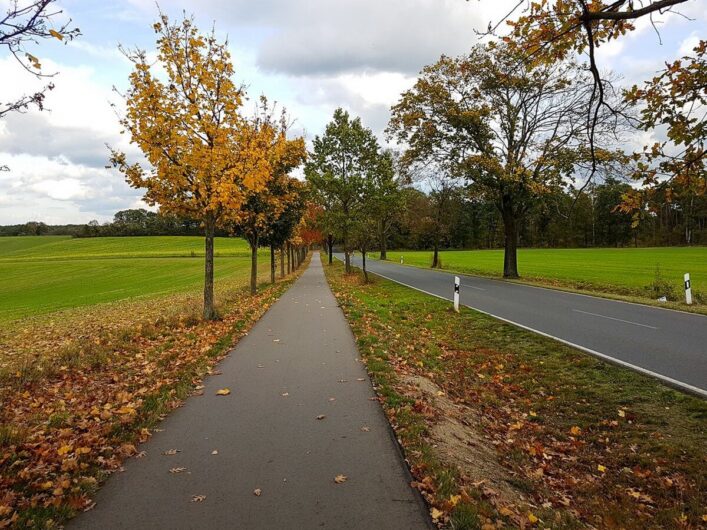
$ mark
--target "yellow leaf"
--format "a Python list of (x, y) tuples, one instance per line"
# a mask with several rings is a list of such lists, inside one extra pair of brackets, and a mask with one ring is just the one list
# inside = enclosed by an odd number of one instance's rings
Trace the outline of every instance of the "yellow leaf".
[(231, 393), (230, 389), (226, 388), (225, 388), (218, 390), (216, 393), (216, 395), (223, 396), (229, 395)]
[(64, 445), (57, 450), (57, 453), (61, 456), (62, 456), (72, 451), (72, 446), (68, 445)]
[(597, 467), (598, 471), (600, 471), (602, 473), (606, 472), (607, 468), (603, 465), (599, 464)]
[(578, 436), (580, 435), (582, 431), (580, 427), (576, 426), (574, 426), (570, 429), (570, 433), (574, 436)]
[(438, 509), (433, 507), (430, 511), (431, 517), (432, 515), (433, 520), (437, 521), (438, 520), (444, 515), (444, 514), (445, 513)]
[(455, 506), (458, 504), (461, 499), (461, 495), (451, 495), (449, 499), (450, 504), (454, 507)]
[(76, 453), (79, 454), (87, 454), (91, 452), (91, 448), (89, 447), (80, 447), (76, 449)]
[(46, 490), (51, 489), (53, 485), (52, 481), (47, 481), (41, 484), (40, 483), (40, 488), (44, 490)]
[(26, 52), (26, 56), (30, 62), (31, 62), (33, 67), (38, 70), (41, 69), (41, 64), (37, 58), (31, 54), (27, 53)]
[(513, 513), (509, 508), (504, 506), (500, 508), (499, 513), (504, 516), (508, 517), (514, 514)]
[(532, 513), (529, 513), (528, 515), (528, 519), (531, 524), (534, 524), (538, 522), (538, 518)]
[(61, 41), (63, 41), (64, 37), (58, 32), (52, 29), (50, 29), (49, 32), (50, 35), (56, 38)]
[(625, 417), (625, 411), (620, 409), (619, 411), (618, 409), (618, 413), (619, 417)]

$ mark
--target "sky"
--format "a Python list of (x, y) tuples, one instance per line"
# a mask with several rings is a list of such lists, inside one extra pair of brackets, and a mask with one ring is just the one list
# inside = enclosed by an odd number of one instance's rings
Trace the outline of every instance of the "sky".
[[(295, 121), (293, 131), (304, 134), (308, 141), (321, 132), (338, 106), (357, 116), (385, 142), (383, 131), (400, 93), (413, 85), (420, 69), (443, 55), (463, 54), (477, 42), (477, 34), (508, 11), (516, 0), (198, 0), (159, 0), (160, 8), (172, 18), (193, 13), (199, 26), (208, 30), (214, 24), (219, 37), (228, 38), (238, 81), (246, 84), (251, 100), (262, 94), (284, 106)], [(122, 149), (137, 161), (139, 155), (119, 127), (120, 98), (112, 88), (126, 89), (131, 66), (118, 50), (118, 44), (150, 50), (154, 48), (152, 25), (158, 15), (155, 0), (59, 0), (64, 18), (71, 18), (83, 35), (71, 43), (45, 42), (28, 50), (39, 58), (45, 73), (57, 73), (51, 80), (56, 86), (45, 99), (48, 110), (9, 114), (0, 121), (0, 165), (10, 166), (10, 172), (0, 172), (0, 224), (18, 224), (33, 220), (56, 224), (110, 221), (117, 210), (144, 207), (141, 190), (131, 189), (117, 171), (107, 168), (108, 145)], [(687, 18), (671, 14), (662, 18), (659, 38), (647, 20), (639, 22), (638, 29), (619, 42), (600, 48), (601, 66), (618, 74), (626, 86), (648, 79), (668, 61), (689, 52), (700, 36), (707, 36), (707, 0), (691, 0), (680, 10)], [(26, 73), (4, 49), (0, 48), (0, 105), (47, 83)], [(645, 133), (630, 139), (637, 146), (651, 140)], [(10, 0), (0, 0), (0, 10), (4, 11)]]

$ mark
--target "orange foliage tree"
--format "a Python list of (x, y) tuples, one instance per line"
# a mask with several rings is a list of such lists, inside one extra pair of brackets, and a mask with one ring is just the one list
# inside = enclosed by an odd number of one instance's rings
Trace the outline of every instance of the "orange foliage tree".
[(146, 168), (139, 163), (129, 163), (125, 154), (112, 149), (111, 162), (121, 170), (132, 187), (146, 189), (144, 200), (151, 205), (160, 205), (161, 211), (201, 221), (205, 235), (204, 319), (215, 319), (213, 288), (215, 230), (237, 214), (249, 192), (261, 190), (272, 172), (268, 158), (269, 138), (239, 113), (244, 97), (244, 90), (232, 80), (234, 71), (227, 43), (218, 41), (213, 31), (206, 35), (200, 33), (189, 17), (178, 23), (171, 23), (166, 15), (161, 15), (160, 21), (154, 24), (158, 51), (157, 62), (149, 60), (144, 50), (122, 50), (135, 66), (130, 78), (130, 87), (125, 95), (126, 112), (120, 123), (131, 136), (131, 141), (141, 149), (150, 167)]
[[(299, 190), (291, 185), (289, 173), (304, 162), (306, 155), (305, 141), (301, 136), (290, 140), (287, 136), (288, 123), (286, 114), (283, 110), (279, 120), (274, 119), (273, 111), (269, 107), (266, 99), (261, 96), (261, 104), (253, 126), (260, 136), (266, 140), (267, 146), (266, 156), (271, 170), (263, 187), (249, 191), (242, 207), (235, 215), (236, 230), (243, 235), (250, 245), (251, 253), (251, 267), (250, 290), (253, 295), (257, 290), (257, 251), (262, 241), (273, 229), (274, 225), (286, 210), (288, 204), (298, 199)], [(274, 283), (274, 248), (271, 244), (271, 279)]]

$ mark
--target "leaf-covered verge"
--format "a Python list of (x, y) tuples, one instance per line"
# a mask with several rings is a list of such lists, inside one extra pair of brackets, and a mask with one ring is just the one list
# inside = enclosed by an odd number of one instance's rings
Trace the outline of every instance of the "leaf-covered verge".
[(176, 295), (124, 302), (74, 310), (18, 323), (10, 330), (3, 330), (0, 381), (0, 528), (53, 528), (78, 512), (92, 507), (91, 495), (109, 475), (120, 468), (123, 459), (139, 454), (137, 445), (150, 437), (152, 428), (171, 410), (179, 406), (187, 396), (199, 393), (199, 383), (289, 286), (294, 279), (293, 275), (271, 286), (266, 286), (255, 296), (248, 295), (246, 278), (220, 283), (220, 320), (206, 322), (200, 318), (200, 298), (198, 294)]
[(366, 285), (358, 274), (346, 276), (340, 263), (325, 267), (328, 280), (351, 325), (385, 411), (403, 447), (417, 486), (431, 506), (431, 514), (438, 524), (455, 528), (650, 528), (699, 528), (707, 522), (706, 440), (707, 402), (673, 390), (651, 379), (465, 308), (458, 314), (451, 312), (449, 303), (379, 278)]

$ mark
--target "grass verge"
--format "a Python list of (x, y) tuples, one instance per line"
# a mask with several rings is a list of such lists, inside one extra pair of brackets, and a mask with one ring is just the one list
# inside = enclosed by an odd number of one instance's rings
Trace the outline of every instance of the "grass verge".
[(432, 516), (439, 524), (457, 528), (549, 527), (556, 528), (699, 528), (707, 522), (707, 460), (707, 402), (668, 388), (654, 380), (465, 308), (458, 314), (451, 311), (448, 303), (379, 278), (365, 285), (359, 275), (344, 276), (342, 264), (325, 267), (328, 280), (349, 320), (385, 410), (403, 446), (417, 485), (430, 504)]
[[(91, 507), (91, 495), (108, 475), (118, 469), (125, 458), (140, 454), (136, 446), (149, 438), (151, 428), (188, 396), (199, 391), (199, 382), (290, 285), (296, 274), (272, 286), (262, 285), (258, 295), (250, 297), (244, 284), (221, 293), (220, 320), (207, 322), (200, 319), (193, 304), (171, 306), (170, 311), (153, 312), (155, 300), (145, 301), (151, 308), (133, 315), (133, 327), (107, 328), (99, 336), (84, 332), (73, 336), (67, 345), (58, 344), (48, 357), (37, 351), (34, 358), (19, 357), (25, 361), (15, 372), (7, 364), (0, 383), (0, 528), (54, 528), (77, 512)], [(136, 307), (122, 307), (123, 314)], [(49, 336), (57, 339), (61, 336), (52, 331)]]

